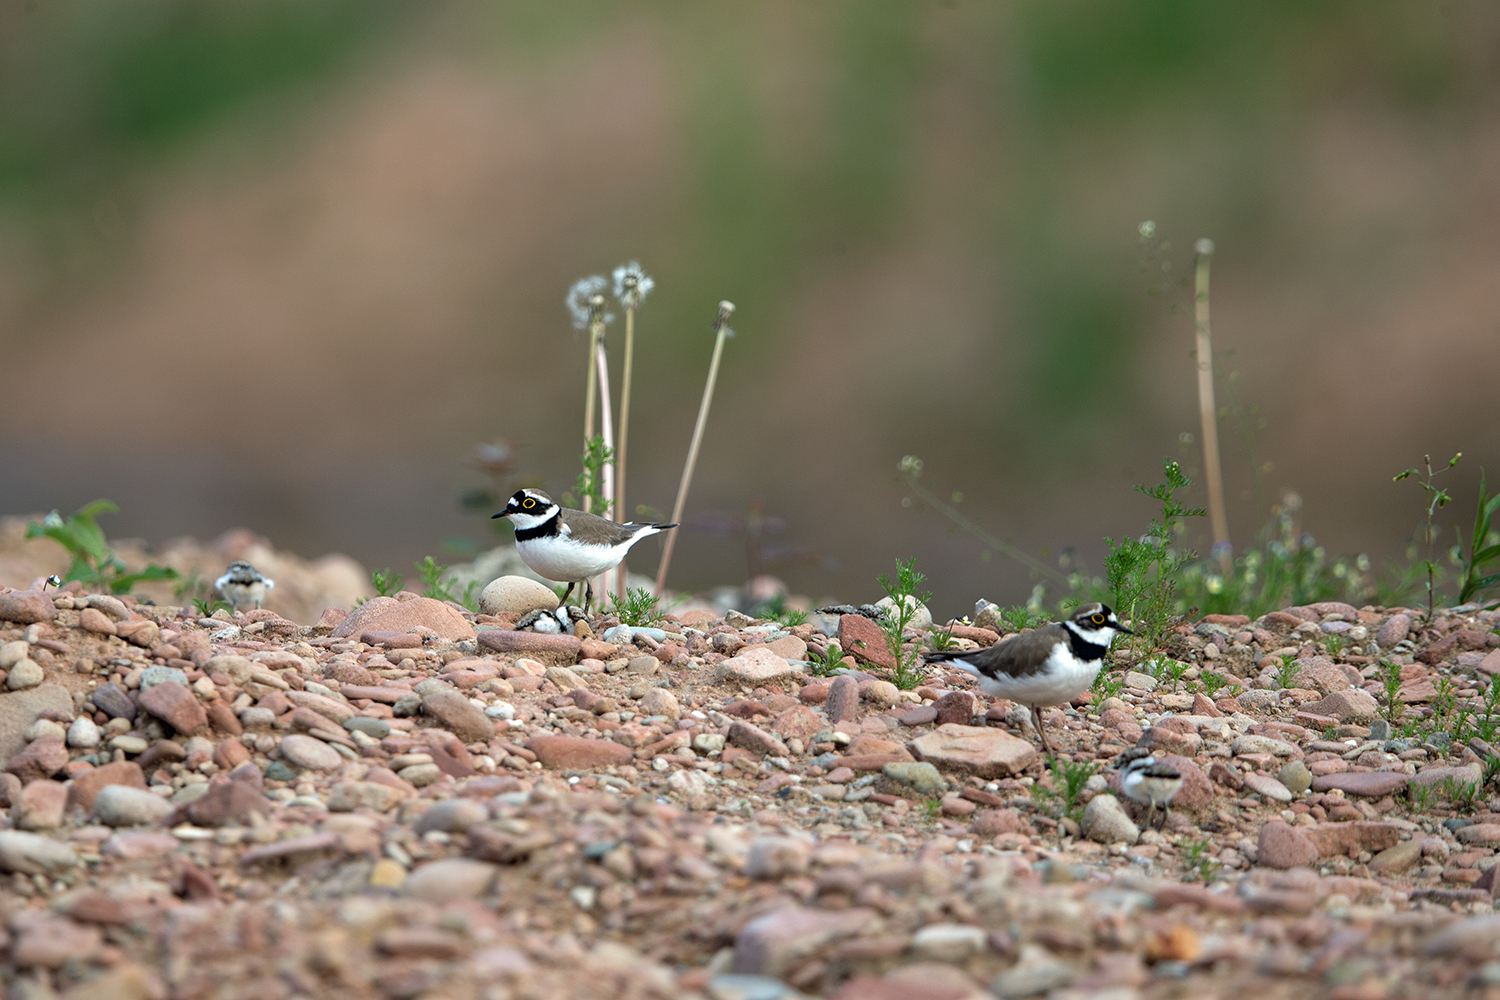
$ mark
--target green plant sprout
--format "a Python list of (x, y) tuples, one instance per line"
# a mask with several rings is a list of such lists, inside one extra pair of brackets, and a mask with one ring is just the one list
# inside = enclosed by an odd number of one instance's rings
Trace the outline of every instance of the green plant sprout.
[(575, 499), (580, 509), (592, 512), (602, 517), (607, 516), (613, 501), (605, 490), (605, 473), (613, 457), (613, 452), (602, 436), (596, 436), (587, 440), (584, 450), (580, 457), (582, 468), (575, 485)]
[(125, 564), (109, 546), (97, 519), (100, 514), (118, 512), (119, 508), (110, 500), (100, 499), (87, 504), (65, 520), (54, 509), (39, 522), (28, 522), (25, 538), (48, 537), (62, 545), (71, 556), (71, 564), (62, 579), (66, 581), (79, 581), (88, 590), (104, 589), (113, 594), (125, 594), (140, 582), (180, 579), (177, 571), (154, 563), (137, 572), (127, 572)]
[(1204, 670), (1200, 672), (1199, 682), (1205, 695), (1212, 700), (1216, 700), (1219, 692), (1229, 685), (1229, 681), (1220, 673), (1214, 671)]
[(629, 588), (623, 600), (616, 598), (611, 611), (623, 624), (635, 627), (651, 627), (664, 620), (665, 616), (659, 605), (659, 599), (644, 588)]
[(914, 569), (915, 557), (904, 563), (897, 559), (898, 571), (895, 581), (881, 573), (878, 580), (893, 605), (882, 617), (879, 623), (884, 634), (888, 651), (894, 664), (888, 678), (901, 690), (911, 690), (918, 686), (925, 675), (919, 654), (905, 648), (905, 635), (920, 606), (930, 601), (933, 592), (916, 590), (927, 577)]
[(784, 595), (777, 593), (754, 610), (757, 617), (773, 620), (785, 627), (793, 628), (806, 622), (809, 613), (800, 609), (787, 607)]
[(1403, 682), (1401, 676), (1401, 665), (1393, 660), (1383, 662), (1384, 669), (1380, 676), (1385, 700), (1385, 718), (1392, 727), (1396, 725), (1404, 711), (1404, 706), (1399, 699)]
[(1280, 663), (1277, 669), (1277, 681), (1279, 689), (1289, 689), (1293, 687), (1300, 672), (1300, 668), (1297, 662), (1297, 658), (1292, 654), (1281, 654)]
[(1089, 780), (1098, 769), (1097, 763), (1092, 761), (1077, 762), (1065, 761), (1054, 755), (1049, 754), (1046, 759), (1052, 778), (1052, 786), (1034, 785), (1033, 790), (1037, 797), (1055, 802), (1063, 816), (1079, 821), (1082, 814), (1082, 804), (1078, 801)]
[(1106, 560), (1106, 578), (1115, 598), (1115, 607), (1122, 618), (1128, 619), (1135, 633), (1130, 641), (1138, 660), (1163, 646), (1172, 625), (1176, 579), (1181, 570), (1194, 558), (1191, 550), (1177, 551), (1172, 547), (1184, 518), (1203, 516), (1203, 508), (1187, 508), (1175, 495), (1192, 483), (1177, 462), (1169, 458), (1163, 464), (1165, 482), (1154, 487), (1136, 486), (1137, 491), (1161, 503), (1161, 516), (1153, 520), (1142, 539), (1106, 539), (1110, 550)]
[(1187, 841), (1183, 846), (1183, 856), (1189, 871), (1200, 881), (1206, 884), (1211, 881), (1222, 866), (1222, 862), (1218, 861), (1209, 850), (1213, 843), (1212, 837), (1206, 836), (1197, 840)]
[[(1453, 499), (1446, 490), (1434, 486), (1434, 477), (1453, 468), (1460, 460), (1462, 453), (1458, 451), (1445, 467), (1434, 472), (1429, 455), (1424, 455), (1425, 476), (1417, 479), (1418, 484), (1427, 495), (1428, 501), (1425, 510), (1425, 525), (1424, 529), (1427, 552), (1424, 564), (1427, 574), (1427, 621), (1432, 621), (1435, 604), (1435, 577), (1437, 566), (1432, 557), (1432, 549), (1436, 538), (1435, 513)], [(1412, 467), (1393, 477), (1393, 481), (1400, 481), (1417, 474), (1419, 470)]]
[(1341, 659), (1347, 641), (1343, 635), (1337, 634), (1332, 634), (1327, 637), (1325, 644), (1330, 657), (1336, 661)]
[(218, 610), (222, 608), (232, 614), (234, 609), (224, 600), (209, 600), (201, 598), (192, 598), (192, 604), (198, 617), (202, 618), (210, 617)]
[(1487, 483), (1482, 469), (1478, 502), (1468, 556), (1462, 560), (1463, 571), (1459, 595), (1459, 604), (1467, 604), (1481, 592), (1500, 582), (1500, 573), (1483, 575), (1482, 570), (1487, 564), (1500, 558), (1500, 537), (1496, 536), (1491, 527), (1493, 515), (1500, 506), (1500, 493), (1493, 497), (1487, 496)]
[(842, 661), (844, 654), (836, 639), (830, 639), (823, 653), (810, 655), (808, 662), (810, 670), (813, 675), (819, 677), (827, 677), (832, 676), (845, 665)]
[(405, 578), (388, 568), (372, 571), (371, 582), (378, 596), (391, 596), (400, 591)]
[(929, 649), (935, 652), (949, 651), (955, 647), (954, 635), (951, 627), (935, 627), (930, 630), (928, 635)]
[(1096, 678), (1092, 689), (1096, 695), (1096, 704), (1112, 697), (1118, 697), (1124, 689), (1124, 677), (1122, 672), (1106, 669), (1101, 669)]
[(1000, 624), (1009, 632), (1019, 632), (1035, 628), (1048, 623), (1051, 619), (1046, 613), (1033, 610), (1025, 606), (1017, 605), (999, 612), (998, 616)]

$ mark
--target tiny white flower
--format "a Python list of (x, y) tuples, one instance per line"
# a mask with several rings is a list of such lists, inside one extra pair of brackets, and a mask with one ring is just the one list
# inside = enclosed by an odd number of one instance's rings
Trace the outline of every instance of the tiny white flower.
[(619, 266), (613, 270), (614, 295), (623, 307), (629, 309), (638, 309), (646, 297), (654, 287), (654, 280), (645, 274), (638, 262), (632, 261), (627, 264)]
[[(602, 304), (602, 293), (608, 286), (608, 280), (601, 275), (593, 275), (576, 281), (570, 288), (565, 299), (565, 303), (572, 317), (573, 324), (578, 330), (587, 329), (593, 317), (596, 296)], [(601, 319), (607, 324), (613, 317), (606, 314)]]

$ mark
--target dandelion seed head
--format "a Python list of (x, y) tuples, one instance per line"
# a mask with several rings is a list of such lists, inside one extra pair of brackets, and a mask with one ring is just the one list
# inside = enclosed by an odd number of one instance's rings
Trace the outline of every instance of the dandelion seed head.
[[(608, 280), (602, 275), (592, 275), (576, 281), (570, 288), (565, 299), (566, 306), (571, 315), (573, 324), (578, 330), (587, 329), (594, 316), (594, 299), (599, 299), (599, 308), (602, 309), (603, 300), (602, 293), (608, 286)], [(606, 315), (602, 321), (607, 323), (612, 318)]]
[(731, 301), (724, 300), (719, 303), (719, 310), (718, 315), (711, 328), (717, 333), (722, 332), (727, 337), (734, 337), (734, 332), (727, 324), (728, 320), (735, 310), (735, 306)]
[(654, 280), (644, 272), (638, 262), (632, 261), (613, 270), (613, 290), (615, 298), (620, 302), (621, 306), (627, 309), (638, 309), (643, 303), (646, 297), (654, 288)]

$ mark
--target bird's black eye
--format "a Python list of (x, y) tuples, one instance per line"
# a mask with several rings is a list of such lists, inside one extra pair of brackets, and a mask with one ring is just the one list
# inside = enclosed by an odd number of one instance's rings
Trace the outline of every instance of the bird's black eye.
[(1106, 618), (1102, 613), (1096, 613), (1091, 616), (1091, 622), (1097, 625), (1105, 624)]
[(536, 505), (536, 499), (528, 497), (523, 501), (522, 506), (529, 509)]

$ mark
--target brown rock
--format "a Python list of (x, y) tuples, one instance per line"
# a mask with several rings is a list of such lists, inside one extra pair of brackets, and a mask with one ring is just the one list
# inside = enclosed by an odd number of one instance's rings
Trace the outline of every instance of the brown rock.
[(420, 649), (423, 644), (422, 634), (378, 629), (368, 629), (360, 634), (360, 641), (370, 645), (382, 645), (389, 649)]
[(1487, 822), (1459, 828), (1454, 835), (1460, 842), (1465, 844), (1486, 847), (1493, 847), (1500, 846), (1500, 823)]
[(1302, 710), (1313, 714), (1331, 717), (1342, 723), (1371, 721), (1377, 717), (1379, 710), (1379, 705), (1371, 694), (1362, 689), (1351, 689), (1333, 691), (1321, 700), (1302, 706)]
[(229, 772), (250, 760), (250, 752), (239, 739), (226, 739), (216, 745), (213, 756), (214, 763), (224, 772)]
[(116, 634), (115, 624), (100, 610), (91, 607), (81, 610), (79, 617), (79, 627), (88, 632), (101, 635), (112, 636)]
[(784, 757), (789, 756), (789, 750), (783, 742), (753, 724), (743, 721), (737, 721), (731, 724), (727, 736), (727, 742), (755, 753)]
[(1318, 850), (1320, 858), (1328, 858), (1344, 855), (1352, 856), (1362, 851), (1375, 853), (1387, 850), (1399, 842), (1399, 828), (1387, 823), (1357, 821), (1341, 823), (1326, 823), (1298, 828)]
[(894, 669), (895, 663), (886, 645), (884, 633), (874, 621), (857, 614), (847, 614), (840, 617), (838, 638), (841, 648), (857, 660), (886, 670)]
[(946, 724), (909, 742), (907, 747), (918, 760), (929, 761), (939, 768), (971, 773), (983, 778), (999, 778), (1018, 774), (1036, 759), (1037, 753), (1031, 743), (998, 729)]
[(40, 779), (31, 782), (22, 789), (18, 802), (13, 805), (13, 821), (18, 829), (35, 831), (53, 829), (62, 825), (68, 794), (67, 785), (48, 779)]
[(1019, 814), (1015, 809), (985, 809), (977, 811), (970, 827), (971, 832), (978, 836), (989, 837), (1019, 831), (1021, 824)]
[(43, 736), (26, 745), (24, 749), (12, 756), (5, 766), (6, 771), (15, 775), (25, 785), (37, 780), (49, 778), (58, 773), (67, 765), (69, 757), (68, 751), (63, 739), (55, 736)]
[(829, 685), (824, 703), (824, 713), (830, 723), (853, 722), (858, 718), (859, 697), (858, 682), (854, 676), (844, 674), (834, 678)]
[(86, 813), (92, 811), (95, 797), (100, 789), (109, 785), (122, 785), (143, 790), (147, 788), (142, 767), (131, 761), (117, 761), (97, 767), (75, 777), (70, 786), (68, 807), (80, 809)]
[(320, 630), (325, 629), (331, 630), (336, 628), (350, 616), (348, 609), (337, 607), (330, 607), (325, 609), (313, 627)]
[(861, 908), (839, 911), (814, 910), (792, 906), (773, 911), (747, 922), (735, 938), (733, 972), (741, 974), (780, 977), (798, 960), (818, 953), (834, 942), (860, 933), (880, 917), (875, 910)]
[(497, 629), (484, 629), (479, 634), (479, 644), (502, 653), (515, 653), (534, 658), (548, 664), (566, 666), (578, 662), (583, 644), (577, 636)]
[(1319, 855), (1318, 849), (1300, 829), (1280, 821), (1268, 823), (1261, 829), (1258, 842), (1258, 864), (1268, 867), (1282, 869), (1305, 867), (1316, 861)]
[(0, 594), (0, 620), (25, 624), (52, 622), (57, 615), (51, 596), (38, 590), (22, 590)]
[(772, 724), (773, 730), (787, 739), (796, 738), (806, 742), (825, 727), (825, 723), (814, 710), (802, 705), (798, 705), (785, 710), (776, 716)]
[(933, 704), (936, 714), (935, 722), (939, 725), (951, 724), (968, 725), (973, 721), (974, 707), (974, 696), (968, 691), (950, 691), (938, 698)]
[(1293, 686), (1317, 691), (1324, 695), (1347, 690), (1353, 686), (1342, 670), (1328, 658), (1319, 656), (1297, 661), (1298, 670)]
[(243, 732), (243, 726), (227, 702), (221, 699), (216, 699), (206, 705), (205, 716), (208, 722), (215, 730), (237, 736)]
[(1199, 692), (1194, 695), (1192, 714), (1206, 716), (1212, 718), (1222, 717), (1223, 713), (1218, 708), (1207, 696)]
[(820, 680), (811, 682), (800, 689), (797, 697), (806, 704), (824, 704), (828, 696), (831, 686), (829, 681)]
[(188, 818), (197, 826), (214, 827), (229, 825), (249, 825), (252, 812), (268, 817), (272, 810), (271, 804), (252, 783), (224, 775), (215, 775), (210, 781), (208, 791), (188, 805), (185, 811)]
[(86, 963), (97, 957), (103, 946), (99, 928), (81, 925), (69, 919), (52, 917), (39, 917), (23, 924), (11, 949), (11, 961), (20, 968), (40, 968), (57, 969), (70, 962)]
[(1138, 740), (1137, 746), (1144, 747), (1167, 754), (1186, 755), (1195, 755), (1201, 746), (1202, 739), (1190, 722), (1183, 725), (1169, 725), (1173, 723), (1186, 723), (1182, 718), (1168, 716), (1144, 731)]
[(1381, 798), (1404, 788), (1408, 781), (1408, 776), (1398, 772), (1351, 772), (1323, 775), (1314, 778), (1311, 787), (1313, 792), (1323, 792), (1338, 788), (1348, 794), (1371, 798)]
[(435, 599), (417, 596), (407, 600), (384, 597), (373, 598), (351, 613), (334, 628), (331, 635), (337, 638), (359, 635), (367, 631), (397, 632), (406, 633), (418, 628), (425, 628), (444, 639), (458, 640), (475, 638), (475, 632), (472, 626), (458, 611), (446, 603)]
[(1182, 777), (1182, 784), (1171, 802), (1172, 808), (1190, 811), (1200, 810), (1211, 805), (1214, 797), (1214, 789), (1208, 777), (1194, 760), (1179, 755), (1170, 755), (1157, 758), (1160, 762), (1176, 769)]
[(167, 681), (140, 693), (139, 704), (142, 709), (173, 727), (178, 733), (189, 734), (202, 730), (207, 726), (207, 716), (205, 710), (188, 688), (174, 681)]
[(1410, 630), (1411, 618), (1405, 614), (1399, 613), (1392, 616), (1382, 625), (1376, 636), (1376, 640), (1382, 648), (1393, 646), (1406, 638)]
[(1415, 837), (1410, 840), (1398, 843), (1381, 851), (1372, 858), (1368, 865), (1371, 874), (1393, 876), (1400, 875), (1419, 862), (1421, 858), (1422, 848), (1421, 840)]
[(465, 743), (486, 742), (495, 736), (495, 725), (481, 710), (462, 695), (454, 691), (440, 691), (425, 698), (422, 703), (423, 712), (437, 720), (439, 724), (462, 739)]
[(583, 770), (630, 763), (634, 755), (631, 749), (609, 740), (593, 740), (577, 737), (558, 735), (535, 736), (527, 742), (526, 747), (536, 754), (538, 760), (546, 767), (565, 770)]

